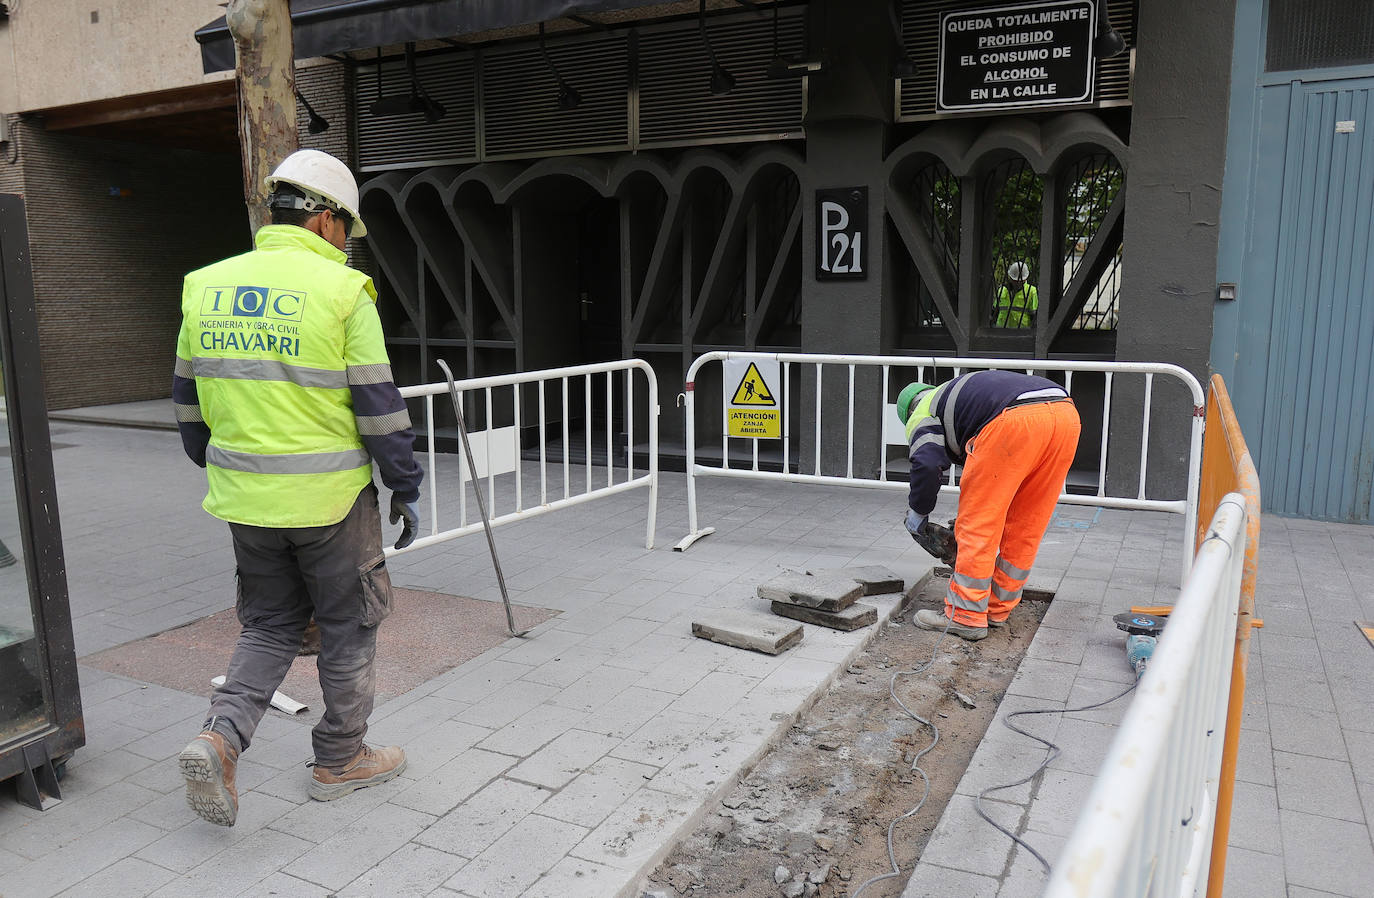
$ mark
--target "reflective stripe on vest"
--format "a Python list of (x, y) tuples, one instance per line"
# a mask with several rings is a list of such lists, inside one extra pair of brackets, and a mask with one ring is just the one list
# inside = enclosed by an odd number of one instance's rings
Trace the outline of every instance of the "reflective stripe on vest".
[(203, 417), (201, 407), (197, 404), (194, 405), (174, 403), (175, 419), (180, 423), (186, 423), (203, 422)]
[(348, 471), (370, 464), (371, 456), (364, 449), (351, 449), (338, 452), (277, 455), (265, 455), (230, 451), (211, 445), (207, 448), (206, 463), (223, 469), (256, 474), (319, 474)]
[(199, 356), (192, 359), (192, 367), (196, 377), (286, 382), (290, 382), (303, 387), (334, 389), (345, 389), (350, 385), (345, 371), (314, 368), (286, 364), (277, 360), (265, 359), (213, 358)]
[(945, 440), (948, 446), (953, 449), (955, 455), (960, 457), (964, 454), (963, 445), (957, 438), (955, 427), (955, 407), (958, 396), (964, 385), (969, 382), (970, 377), (966, 376), (954, 383), (949, 396), (945, 403), (942, 421), (945, 433)]
[(374, 364), (361, 366), (349, 366), (346, 370), (346, 376), (347, 384), (351, 386), (359, 386), (395, 382), (390, 364)]
[(412, 423), (408, 411), (405, 409), (384, 415), (372, 416), (356, 416), (356, 423), (361, 436), (383, 436), (410, 428)]

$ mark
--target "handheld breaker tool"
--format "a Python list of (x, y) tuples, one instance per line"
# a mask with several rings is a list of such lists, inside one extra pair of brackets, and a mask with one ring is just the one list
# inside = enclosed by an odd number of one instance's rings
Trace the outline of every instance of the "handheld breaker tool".
[(954, 520), (950, 520), (950, 526), (946, 527), (927, 520), (919, 534), (912, 534), (915, 541), (932, 556), (953, 568), (957, 559), (957, 543), (954, 533)]

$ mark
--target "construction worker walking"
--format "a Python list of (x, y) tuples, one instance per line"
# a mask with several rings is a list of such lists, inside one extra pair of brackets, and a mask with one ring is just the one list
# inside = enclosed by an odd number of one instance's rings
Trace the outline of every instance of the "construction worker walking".
[(1001, 626), (1018, 602), (1077, 448), (1081, 424), (1073, 403), (1063, 388), (1048, 379), (1009, 371), (978, 371), (960, 376), (940, 386), (912, 383), (900, 392), (896, 408), (906, 428), (911, 463), (909, 504), (904, 524), (915, 540), (936, 555), (940, 549), (928, 522), (946, 472), (953, 462), (962, 465), (959, 506), (954, 531), (958, 551), (943, 613), (927, 609), (919, 611), (913, 623), (925, 629), (944, 630), (971, 641), (985, 638), (989, 626)]
[(230, 827), (237, 818), (236, 764), (293, 661), (312, 613), (320, 629), (321, 647), (317, 666), (326, 710), (312, 733), (314, 757), (310, 797), (326, 801), (396, 777), (406, 766), (400, 747), (373, 749), (363, 742), (373, 705), (377, 627), (391, 610), (392, 591), (384, 560), (377, 490), (371, 479), (374, 459), (391, 494), (390, 522), (405, 521), (398, 548), (414, 539), (422, 471), (412, 455), (413, 432), (406, 407), (393, 381), (370, 278), (346, 266), (345, 238), (363, 236), (356, 181), (344, 162), (314, 149), (289, 155), (266, 180), (273, 223), (257, 231), (254, 250), (186, 275), (172, 397), (186, 453), (208, 472), (204, 510), (229, 523), (237, 565), (239, 636), (224, 682), (213, 694), (203, 730), (179, 755), (189, 805), (205, 820)]

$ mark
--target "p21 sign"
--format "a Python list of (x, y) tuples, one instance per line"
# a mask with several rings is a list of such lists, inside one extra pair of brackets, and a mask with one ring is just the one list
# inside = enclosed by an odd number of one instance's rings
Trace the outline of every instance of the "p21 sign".
[(816, 280), (862, 280), (867, 278), (867, 248), (866, 231), (868, 216), (868, 187), (822, 189), (816, 191)]

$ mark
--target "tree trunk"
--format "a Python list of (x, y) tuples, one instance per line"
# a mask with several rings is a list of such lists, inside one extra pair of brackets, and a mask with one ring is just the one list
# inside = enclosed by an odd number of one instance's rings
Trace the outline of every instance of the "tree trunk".
[(226, 13), (227, 25), (236, 43), (238, 98), (238, 123), (244, 181), (244, 197), (249, 213), (250, 227), (254, 233), (269, 220), (263, 180), (281, 160), (298, 148), (296, 116), (292, 30), (288, 0), (231, 0)]

